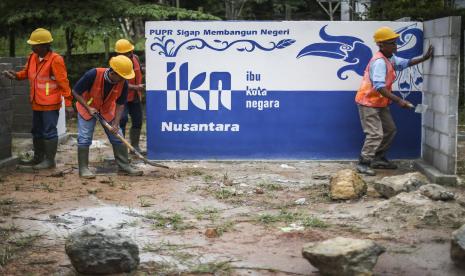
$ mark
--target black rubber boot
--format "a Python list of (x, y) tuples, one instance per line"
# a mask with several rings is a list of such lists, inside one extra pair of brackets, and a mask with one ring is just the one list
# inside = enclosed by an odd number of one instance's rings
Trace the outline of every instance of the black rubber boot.
[(143, 175), (143, 171), (132, 168), (129, 163), (128, 155), (128, 151), (125, 145), (123, 144), (113, 144), (113, 150), (115, 158), (115, 160), (121, 172), (131, 176), (139, 176)]
[(137, 151), (142, 154), (146, 153), (144, 151), (143, 153), (139, 146), (140, 137), (141, 129), (135, 129), (131, 128), (130, 131), (130, 143), (135, 149)]
[(369, 176), (375, 176), (376, 174), (374, 170), (370, 168), (370, 160), (367, 160), (362, 157), (360, 157), (359, 160), (359, 162), (356, 167), (358, 172)]
[(89, 168), (88, 166), (89, 154), (89, 147), (82, 146), (78, 146), (78, 158), (79, 172), (79, 176), (82, 178), (91, 179), (95, 178), (95, 176)]
[(372, 161), (370, 167), (376, 169), (393, 169), (393, 170), (398, 168), (398, 166), (387, 159), (384, 154), (376, 154), (374, 159)]
[(57, 137), (56, 139), (44, 140), (43, 139), (44, 153), (44, 160), (40, 163), (34, 166), (33, 167), (34, 170), (38, 170), (54, 168), (56, 167), (55, 158), (57, 150), (58, 141)]
[(34, 140), (33, 138), (33, 147), (34, 155), (32, 160), (26, 161), (21, 160), (19, 161), (19, 165), (31, 166), (36, 165), (40, 163), (44, 160), (44, 146), (43, 139), (39, 139), (35, 138)]

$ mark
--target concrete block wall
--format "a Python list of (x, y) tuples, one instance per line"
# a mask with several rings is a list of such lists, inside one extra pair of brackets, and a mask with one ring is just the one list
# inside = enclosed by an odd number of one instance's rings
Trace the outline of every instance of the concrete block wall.
[[(13, 133), (17, 134), (30, 135), (32, 124), (32, 112), (29, 101), (29, 82), (26, 80), (22, 81), (13, 81), (12, 83), (13, 93), (12, 91), (13, 99), (13, 114), (15, 122), (12, 129)], [(12, 65), (12, 70), (18, 71), (23, 68), (27, 61), (27, 57), (0, 57), (0, 63), (8, 63)]]
[(429, 106), (427, 110), (423, 115), (422, 126), (422, 160), (444, 174), (452, 175), (456, 173), (457, 151), (457, 134), (458, 112), (459, 84), (460, 40), (460, 35), (461, 17), (447, 17), (424, 22), (424, 49), (426, 50), (429, 44), (434, 45), (434, 57), (423, 64), (423, 74), (425, 81), (423, 84), (423, 103)]
[[(11, 158), (12, 152), (12, 135), (11, 137), (12, 129), (13, 116), (12, 111), (13, 105), (12, 100), (12, 96), (13, 90), (12, 81), (4, 77), (0, 77), (0, 117), (0, 162), (5, 159)], [(9, 70), (13, 68), (11, 63), (0, 63), (0, 73), (4, 70)]]
[[(12, 81), (12, 112), (14, 119), (14, 123), (12, 127), (12, 133), (18, 137), (31, 137), (32, 119), (32, 111), (29, 99), (29, 80), (24, 80), (22, 81)], [(0, 57), (0, 63), (11, 64), (13, 70), (18, 71), (23, 69), (28, 57)], [(57, 127), (59, 137), (63, 137), (66, 133), (64, 102), (63, 100), (62, 108), (60, 111), (60, 115)]]

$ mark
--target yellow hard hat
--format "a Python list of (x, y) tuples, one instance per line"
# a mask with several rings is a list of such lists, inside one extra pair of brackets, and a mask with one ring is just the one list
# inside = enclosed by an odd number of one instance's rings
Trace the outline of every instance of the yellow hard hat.
[(382, 27), (378, 29), (375, 32), (373, 37), (374, 37), (375, 42), (381, 42), (393, 39), (398, 38), (400, 35), (393, 31), (391, 28), (387, 27)]
[(111, 58), (109, 62), (111, 68), (122, 77), (126, 79), (132, 79), (135, 77), (135, 73), (133, 69), (133, 64), (131, 60), (127, 57), (123, 55), (118, 55), (118, 56)]
[(33, 45), (49, 43), (53, 41), (53, 39), (51, 33), (47, 30), (43, 28), (38, 28), (32, 32), (28, 41), (27, 42), (28, 44)]
[(134, 45), (133, 45), (126, 39), (121, 39), (117, 41), (115, 45), (115, 51), (118, 53), (126, 53), (131, 51), (134, 50)]

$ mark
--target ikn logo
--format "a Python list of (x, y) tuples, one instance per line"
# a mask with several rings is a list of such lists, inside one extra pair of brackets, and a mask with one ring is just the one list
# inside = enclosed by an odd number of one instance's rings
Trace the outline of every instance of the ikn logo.
[(219, 110), (220, 102), (223, 107), (231, 111), (231, 74), (228, 72), (211, 72), (208, 77), (209, 85), (208, 90), (200, 89), (207, 79), (207, 73), (203, 72), (198, 74), (189, 81), (188, 62), (183, 63), (179, 68), (179, 72), (175, 72), (176, 62), (167, 62), (167, 110), (188, 110), (189, 103), (202, 110)]

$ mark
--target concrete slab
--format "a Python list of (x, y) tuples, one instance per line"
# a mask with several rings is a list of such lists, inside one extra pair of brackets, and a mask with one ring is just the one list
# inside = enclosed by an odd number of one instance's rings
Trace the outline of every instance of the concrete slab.
[(414, 168), (419, 171), (423, 173), (432, 183), (434, 183), (442, 185), (453, 186), (457, 185), (457, 176), (455, 175), (449, 175), (441, 173), (441, 172), (434, 167), (428, 164), (422, 160), (416, 160), (414, 163)]

